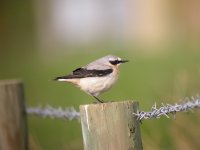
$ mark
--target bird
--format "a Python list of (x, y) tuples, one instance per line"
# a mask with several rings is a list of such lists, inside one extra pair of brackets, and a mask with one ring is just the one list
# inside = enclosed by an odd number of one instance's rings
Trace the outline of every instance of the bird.
[(104, 92), (108, 91), (116, 82), (118, 78), (119, 74), (119, 68), (120, 64), (128, 62), (128, 60), (124, 60), (119, 57), (112, 55), (107, 55), (92, 62), (88, 64), (87, 65), (76, 69), (69, 74), (64, 76), (60, 76), (53, 79), (59, 81), (61, 81), (71, 83), (78, 87), (83, 91), (95, 98), (96, 102), (99, 103), (104, 103), (104, 101), (98, 98), (99, 95)]

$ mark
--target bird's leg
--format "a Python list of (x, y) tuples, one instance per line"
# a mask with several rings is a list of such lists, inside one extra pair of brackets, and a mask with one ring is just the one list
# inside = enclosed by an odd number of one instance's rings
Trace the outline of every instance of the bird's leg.
[(105, 103), (103, 102), (105, 101), (101, 100), (95, 96), (93, 96), (97, 101), (97, 103)]

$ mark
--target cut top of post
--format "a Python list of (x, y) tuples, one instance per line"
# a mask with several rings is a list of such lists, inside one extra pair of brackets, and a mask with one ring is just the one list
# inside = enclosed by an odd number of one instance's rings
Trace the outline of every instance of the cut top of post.
[(14, 79), (10, 80), (0, 80), (0, 84), (1, 86), (4, 85), (9, 85), (14, 84), (15, 85), (24, 83), (21, 81), (23, 80), (17, 79)]

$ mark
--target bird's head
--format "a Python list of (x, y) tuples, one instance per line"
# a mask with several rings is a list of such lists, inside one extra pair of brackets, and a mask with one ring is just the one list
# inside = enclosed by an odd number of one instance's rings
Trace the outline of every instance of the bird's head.
[(124, 60), (119, 57), (111, 55), (109, 55), (107, 56), (109, 64), (113, 66), (119, 66), (120, 64), (128, 62), (128, 60)]

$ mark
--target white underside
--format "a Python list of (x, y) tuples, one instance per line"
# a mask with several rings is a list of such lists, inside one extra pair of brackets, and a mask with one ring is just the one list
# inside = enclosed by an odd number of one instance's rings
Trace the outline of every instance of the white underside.
[(102, 93), (110, 89), (116, 81), (117, 79), (118, 78), (114, 78), (110, 76), (105, 76), (107, 77), (92, 77), (80, 79), (79, 85), (82, 90), (91, 95), (96, 96), (97, 96)]

